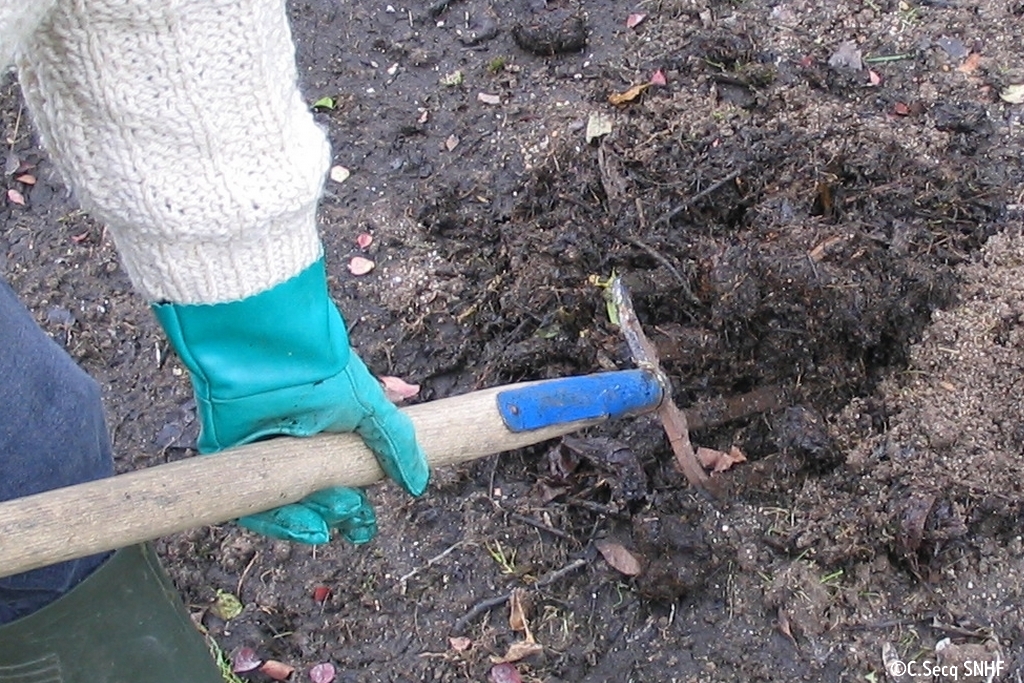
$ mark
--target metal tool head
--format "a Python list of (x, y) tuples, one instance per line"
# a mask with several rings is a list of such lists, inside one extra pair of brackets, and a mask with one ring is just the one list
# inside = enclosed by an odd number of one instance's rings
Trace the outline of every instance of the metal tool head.
[(687, 422), (684, 414), (675, 404), (671, 395), (671, 383), (661, 367), (656, 349), (644, 332), (636, 313), (628, 290), (620, 277), (614, 276), (609, 286), (612, 303), (616, 310), (619, 326), (629, 348), (634, 361), (638, 366), (656, 376), (663, 387), (663, 397), (658, 410), (658, 415), (666, 432), (679, 469), (698, 490), (714, 495), (713, 487), (697, 458), (689, 439)]
[(649, 365), (661, 372), (660, 364), (656, 350), (644, 333), (636, 313), (628, 290), (619, 276), (612, 277), (610, 288), (612, 302), (616, 309), (620, 328), (632, 355), (634, 362), (640, 365)]

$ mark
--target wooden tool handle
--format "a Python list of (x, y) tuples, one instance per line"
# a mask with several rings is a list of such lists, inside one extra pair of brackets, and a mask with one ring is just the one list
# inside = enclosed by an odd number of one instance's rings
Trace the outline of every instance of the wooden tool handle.
[[(202, 525), (216, 524), (299, 500), (314, 491), (331, 486), (367, 486), (385, 477), (373, 455), (354, 434), (323, 434), (303, 439), (283, 437), (231, 449), (217, 455), (190, 458), (113, 477), (0, 503), (0, 577), (141, 542)], [(507, 430), (496, 407), (496, 394), (525, 384), (488, 389), (409, 407), (403, 410), (414, 423), (420, 443), (432, 467), (458, 463), (556, 438), (601, 420), (584, 419), (517, 433)]]

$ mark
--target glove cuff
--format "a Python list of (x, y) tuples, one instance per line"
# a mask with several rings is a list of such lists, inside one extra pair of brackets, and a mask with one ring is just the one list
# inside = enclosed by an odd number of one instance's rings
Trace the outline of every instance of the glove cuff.
[(345, 322), (328, 294), (324, 262), (322, 258), (296, 276), (268, 290), (242, 300), (216, 304), (156, 304), (151, 307), (171, 343), (190, 373), (202, 424), (198, 450), (211, 452), (274, 434), (307, 435), (324, 429), (333, 420), (329, 405), (318, 406), (316, 386), (344, 372), (351, 356)]

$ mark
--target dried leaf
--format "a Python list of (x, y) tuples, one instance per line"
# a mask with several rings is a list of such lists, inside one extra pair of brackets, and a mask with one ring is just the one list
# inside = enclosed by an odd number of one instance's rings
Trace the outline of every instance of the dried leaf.
[(492, 657), (491, 661), (495, 663), (509, 663), (516, 662), (542, 652), (543, 646), (535, 642), (529, 642), (525, 640), (512, 643), (503, 657)]
[(357, 246), (361, 249), (366, 249), (371, 245), (373, 241), (373, 237), (368, 233), (362, 233), (357, 236), (356, 241)]
[(588, 118), (585, 134), (585, 139), (588, 144), (595, 139), (602, 137), (611, 133), (613, 129), (613, 123), (611, 117), (601, 112), (592, 112)]
[(341, 183), (348, 179), (351, 174), (349, 169), (343, 166), (337, 165), (330, 168), (330, 179), (338, 183)]
[(15, 204), (23, 206), (27, 203), (22, 193), (17, 190), (12, 188), (7, 191), (7, 197), (9, 202)]
[(332, 591), (330, 587), (321, 585), (314, 588), (313, 595), (315, 602), (322, 604), (326, 602), (330, 598)]
[(897, 102), (894, 106), (894, 113), (899, 116), (907, 116), (910, 114), (910, 110), (909, 106), (905, 103), (901, 102)]
[(446, 138), (445, 145), (446, 149), (450, 152), (454, 150), (460, 142), (460, 139), (456, 135), (452, 134)]
[(981, 57), (980, 53), (972, 52), (966, 58), (962, 64), (957, 69), (960, 73), (970, 74), (977, 70), (980, 65)]
[(27, 185), (35, 185), (37, 181), (36, 176), (29, 174), (23, 174), (16, 177), (15, 180), (19, 182), (23, 183)]
[(478, 101), (490, 105), (497, 105), (501, 103), (501, 99), (500, 96), (481, 92), (477, 96)]
[(795, 645), (797, 644), (795, 638), (792, 633), (791, 627), (788, 615), (784, 607), (780, 605), (777, 610), (777, 617), (776, 624), (779, 631), (785, 636)]
[(500, 663), (493, 666), (489, 674), (490, 681), (493, 683), (522, 683), (522, 680), (515, 666), (508, 663)]
[(710, 469), (714, 472), (722, 472), (728, 470), (734, 465), (747, 460), (745, 455), (738, 447), (733, 446), (728, 453), (714, 449), (699, 447), (697, 450), (697, 456), (703, 467)]
[(626, 26), (629, 28), (634, 28), (644, 21), (647, 16), (645, 13), (632, 13), (627, 16)]
[(626, 91), (622, 93), (614, 93), (607, 98), (612, 105), (622, 105), (633, 101), (639, 97), (650, 85), (650, 83), (643, 83), (645, 84), (636, 85), (630, 88)]
[(333, 664), (329, 662), (325, 662), (316, 665), (311, 668), (309, 672), (309, 677), (312, 683), (331, 683), (335, 680), (336, 674), (336, 670)]
[(871, 86), (879, 86), (882, 82), (882, 77), (877, 72), (873, 70), (869, 70), (869, 81)]
[[(895, 646), (890, 642), (887, 641), (882, 644), (882, 660), (884, 668), (888, 672), (898, 673), (907, 671), (904, 664)], [(896, 679), (895, 675), (890, 675), (890, 679)]]
[(605, 539), (595, 541), (595, 546), (602, 556), (610, 566), (625, 575), (630, 576), (638, 576), (641, 572), (641, 565), (636, 556), (619, 543)]
[(260, 667), (260, 671), (271, 678), (278, 681), (283, 681), (289, 678), (294, 671), (294, 667), (275, 660), (268, 660)]
[(582, 459), (579, 451), (567, 446), (563, 441), (551, 449), (544, 457), (549, 475), (558, 482), (565, 482), (577, 469)]
[(243, 606), (239, 599), (228, 591), (218, 589), (216, 593), (216, 599), (209, 611), (222, 620), (227, 621), (236, 617), (243, 611)]
[(386, 397), (393, 403), (397, 403), (403, 400), (416, 396), (420, 389), (420, 385), (408, 383), (400, 378), (392, 376), (384, 376), (380, 378)]
[(655, 86), (667, 86), (667, 80), (664, 73), (661, 69), (657, 69), (652, 75), (650, 81), (650, 85)]
[(353, 275), (359, 276), (364, 275), (374, 270), (375, 264), (372, 260), (359, 256), (355, 256), (350, 261), (348, 268)]
[(232, 655), (231, 659), (232, 671), (235, 673), (244, 673), (255, 670), (263, 663), (253, 648), (243, 647), (235, 650)]
[(463, 652), (468, 650), (472, 646), (472, 642), (470, 638), (462, 636), (458, 637), (450, 637), (449, 640), (450, 647), (457, 652)]
[(514, 631), (524, 632), (526, 642), (531, 643), (536, 643), (533, 635), (530, 630), (528, 619), (529, 604), (526, 593), (523, 589), (516, 589), (512, 592), (509, 602), (510, 611), (509, 624)]
[(1011, 104), (1020, 104), (1024, 103), (1024, 84), (1016, 84), (1005, 87), (1000, 93), (1000, 98), (1004, 101)]

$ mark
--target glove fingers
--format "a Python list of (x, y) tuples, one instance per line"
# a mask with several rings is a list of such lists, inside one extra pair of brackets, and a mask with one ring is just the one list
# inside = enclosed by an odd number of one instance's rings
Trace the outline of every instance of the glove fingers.
[(321, 515), (314, 510), (299, 503), (283, 506), (264, 512), (237, 519), (239, 525), (252, 531), (278, 539), (308, 544), (324, 544), (330, 541), (330, 530), (327, 523)]
[(377, 533), (376, 516), (364, 493), (359, 489), (335, 487), (319, 491), (303, 499), (301, 504), (314, 511), (332, 528), (337, 529), (346, 539), (355, 544), (361, 544), (370, 541)]
[(346, 370), (352, 383), (357, 400), (363, 405), (365, 414), (355, 427), (356, 431), (375, 454), (382, 468), (389, 477), (400, 484), (406, 491), (415, 496), (421, 495), (425, 490), (430, 476), (429, 467), (424, 454), (417, 442), (414, 428), (411, 420), (388, 401), (379, 382), (369, 372), (361, 360), (353, 354)]
[(279, 539), (307, 544), (323, 544), (329, 542), (332, 529), (337, 529), (346, 539), (355, 544), (365, 543), (373, 539), (377, 532), (376, 516), (362, 490), (340, 487), (318, 491), (299, 502), (241, 518), (237, 521), (239, 525), (252, 531)]
[(366, 417), (360, 422), (355, 431), (359, 434), (370, 449), (374, 451), (382, 468), (389, 477), (398, 483), (413, 496), (420, 496), (426, 489), (430, 474), (426, 459), (416, 440), (413, 426), (408, 417), (392, 406), (388, 409), (382, 409)]

